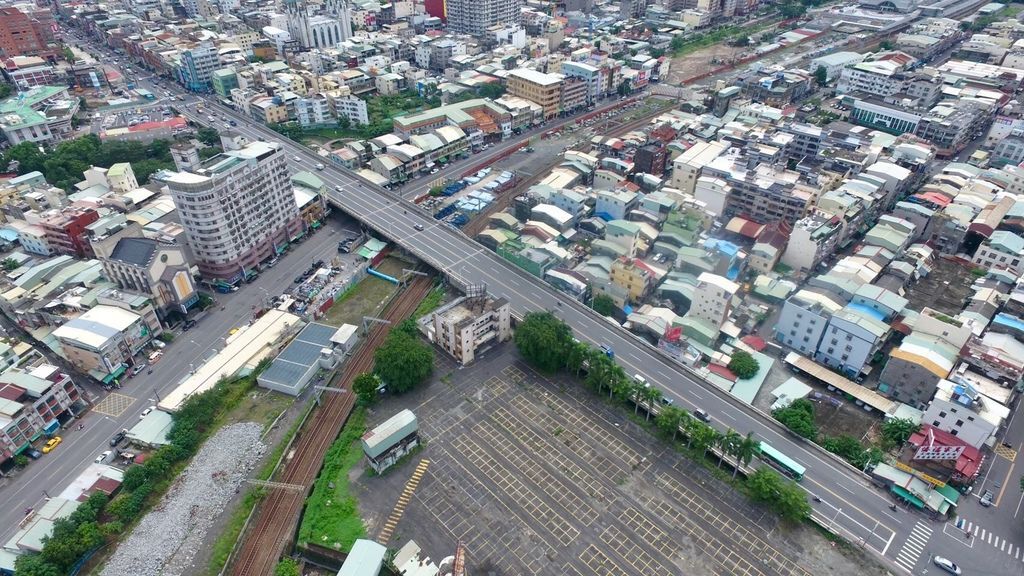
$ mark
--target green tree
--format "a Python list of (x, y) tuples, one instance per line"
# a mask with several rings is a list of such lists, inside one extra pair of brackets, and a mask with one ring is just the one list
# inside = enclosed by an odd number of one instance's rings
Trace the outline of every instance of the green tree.
[(827, 70), (824, 66), (820, 66), (815, 70), (814, 75), (815, 79), (818, 86), (825, 86), (828, 81), (828, 74)]
[(284, 558), (275, 566), (274, 576), (301, 576), (298, 563), (291, 558)]
[(616, 309), (614, 300), (609, 296), (605, 294), (599, 294), (594, 296), (591, 303), (591, 307), (599, 314), (603, 316), (612, 316)]
[(506, 91), (505, 87), (497, 83), (490, 83), (482, 85), (478, 88), (477, 93), (480, 97), (485, 98), (496, 99), (502, 97)]
[(610, 400), (614, 392), (615, 376), (616, 364), (601, 351), (592, 348), (588, 348), (587, 356), (588, 370), (585, 380), (585, 383), (599, 393), (607, 386)]
[(62, 49), (62, 55), (65, 61), (72, 64), (75, 62), (76, 58), (73, 52), (70, 47), (64, 46)]
[(398, 394), (405, 393), (424, 381), (433, 373), (434, 357), (433, 349), (415, 337), (415, 325), (412, 323), (412, 335), (407, 324), (403, 323), (395, 327), (389, 334), (383, 345), (374, 352), (374, 371), (388, 387), (390, 391)]
[(565, 359), (565, 366), (566, 370), (578, 376), (588, 358), (590, 348), (584, 344), (575, 342), (569, 347)]
[(878, 50), (881, 51), (889, 51), (894, 49), (894, 44), (889, 40), (884, 40), (879, 43)]
[[(206, 127), (200, 127), (197, 131), (196, 138), (202, 143), (208, 146), (219, 146), (220, 142), (220, 136), (218, 131), (212, 128)], [(276, 130), (278, 125), (271, 125), (272, 128)]]
[(373, 404), (377, 396), (377, 389), (379, 385), (378, 379), (371, 373), (361, 373), (353, 381), (352, 387), (353, 391), (361, 402), (367, 405)]
[(822, 445), (825, 449), (839, 456), (857, 468), (863, 469), (868, 462), (868, 456), (867, 451), (856, 438), (848, 435), (841, 435), (834, 437), (828, 437), (823, 440)]
[(551, 373), (563, 366), (564, 358), (568, 349), (574, 343), (570, 327), (549, 312), (531, 312), (526, 315), (523, 321), (516, 329), (514, 337), (515, 343), (521, 355), (534, 366), (543, 372)]
[(718, 444), (723, 456), (719, 460), (718, 468), (720, 468), (726, 456), (735, 456), (736, 449), (742, 438), (736, 431), (731, 428), (729, 428), (725, 434), (718, 439)]
[(707, 457), (707, 452), (711, 447), (715, 445), (720, 434), (713, 428), (703, 423), (698, 422), (693, 428), (690, 435), (694, 448), (701, 450), (704, 456)]
[[(735, 448), (734, 454), (741, 463), (748, 467), (754, 456), (758, 454), (760, 449), (760, 442), (755, 439), (752, 432), (748, 432), (746, 436), (741, 438)], [(739, 471), (739, 466), (734, 468), (733, 479)]]
[(26, 141), (18, 144), (8, 149), (3, 157), (4, 161), (1, 168), (6, 169), (11, 162), (18, 162), (18, 166), (17, 170), (18, 174), (25, 174), (30, 172), (43, 170), (46, 157), (45, 153), (41, 151), (40, 146), (35, 143)]
[(743, 350), (736, 350), (733, 354), (728, 366), (729, 370), (733, 372), (739, 379), (749, 379), (756, 375), (760, 368), (758, 362), (750, 353)]
[(684, 418), (686, 417), (686, 413), (681, 409), (671, 405), (663, 407), (656, 418), (655, 422), (658, 427), (666, 436), (671, 433), (672, 440), (675, 441)]
[(15, 561), (15, 569), (17, 576), (63, 576), (67, 573), (45, 560), (40, 554), (19, 554)]
[(881, 432), (883, 438), (894, 447), (900, 447), (909, 440), (910, 436), (919, 430), (920, 425), (909, 419), (903, 418), (889, 418), (882, 423)]
[(770, 469), (765, 467), (761, 467), (752, 474), (747, 480), (746, 484), (753, 499), (760, 502), (770, 502), (775, 499), (781, 490), (782, 482), (782, 477), (777, 473)]
[(778, 514), (785, 520), (795, 524), (801, 522), (810, 516), (811, 508), (805, 492), (796, 486), (794, 482), (787, 480), (782, 480), (780, 485), (781, 489), (777, 498), (773, 503), (773, 507)]
[(624, 96), (630, 94), (632, 90), (631, 82), (629, 79), (625, 79), (618, 85), (617, 92), (620, 96)]
[(798, 18), (804, 15), (808, 9), (801, 2), (788, 2), (779, 6), (779, 12), (784, 18), (789, 19)]
[(23, 454), (19, 454), (14, 457), (14, 465), (19, 468), (25, 468), (29, 463), (28, 457)]
[(12, 92), (11, 85), (5, 82), (0, 81), (0, 99), (8, 98)]
[(670, 49), (673, 54), (677, 54), (683, 50), (685, 46), (685, 41), (681, 35), (677, 35), (672, 38), (670, 45)]
[(659, 389), (653, 386), (646, 386), (641, 389), (641, 395), (646, 402), (647, 406), (645, 421), (649, 421), (651, 414), (652, 414), (654, 405), (662, 400), (663, 395)]
[(130, 492), (135, 490), (149, 479), (147, 469), (140, 465), (136, 465), (128, 468), (124, 473), (122, 483), (122, 488), (125, 490)]
[(808, 400), (803, 398), (794, 401), (787, 406), (774, 411), (773, 416), (780, 422), (796, 434), (809, 439), (813, 440), (817, 438), (818, 432), (814, 422), (814, 405)]

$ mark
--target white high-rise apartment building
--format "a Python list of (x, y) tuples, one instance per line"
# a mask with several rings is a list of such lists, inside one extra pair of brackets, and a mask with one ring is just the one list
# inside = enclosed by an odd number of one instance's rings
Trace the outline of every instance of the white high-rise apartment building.
[(231, 150), (207, 160), (193, 171), (162, 174), (159, 179), (168, 186), (201, 273), (206, 279), (235, 283), (256, 269), (258, 264), (277, 255), (289, 241), (301, 233), (303, 225), (290, 183), (286, 162), (286, 153), (278, 143), (253, 142), (238, 150)]
[(458, 33), (480, 36), (484, 35), (488, 28), (496, 24), (521, 24), (521, 11), (523, 4), (523, 0), (448, 0), (446, 4), (449, 30)]

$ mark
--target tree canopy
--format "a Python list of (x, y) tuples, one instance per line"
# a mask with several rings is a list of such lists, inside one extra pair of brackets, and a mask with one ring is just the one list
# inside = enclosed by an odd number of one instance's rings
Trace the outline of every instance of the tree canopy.
[(361, 402), (368, 405), (373, 403), (377, 396), (377, 389), (379, 385), (379, 380), (373, 373), (361, 373), (353, 381), (352, 387), (353, 391), (357, 396)]
[(374, 371), (383, 381), (391, 392), (399, 394), (409, 391), (425, 380), (433, 373), (434, 350), (418, 338), (414, 322), (407, 320), (396, 326), (389, 334), (383, 345), (374, 352)]
[(783, 518), (792, 522), (798, 522), (809, 516), (811, 509), (806, 497), (806, 493), (801, 490), (791, 481), (786, 480), (773, 470), (765, 467), (761, 467), (747, 479), (747, 486), (753, 499), (767, 504), (772, 508)]
[(614, 314), (616, 307), (614, 300), (609, 296), (605, 294), (598, 294), (592, 298), (592, 308), (599, 314), (603, 316), (610, 316)]
[(549, 312), (532, 312), (527, 314), (516, 330), (514, 339), (518, 350), (525, 359), (540, 370), (549, 373), (555, 371), (563, 366), (568, 351), (573, 342), (572, 332), (569, 326)]
[(736, 350), (733, 354), (728, 366), (729, 370), (733, 372), (739, 379), (749, 379), (756, 375), (760, 367), (756, 359), (749, 353), (744, 350)]
[(796, 434), (812, 440), (816, 439), (818, 435), (818, 431), (814, 422), (814, 406), (809, 400), (802, 398), (794, 401), (784, 408), (780, 408), (774, 411), (773, 416), (780, 422)]
[(827, 69), (823, 66), (819, 66), (814, 72), (814, 76), (816, 81), (819, 86), (825, 86), (828, 81), (828, 76)]
[(903, 418), (890, 418), (883, 422), (881, 428), (882, 437), (895, 448), (901, 446), (909, 440), (910, 436), (920, 428), (920, 425), (909, 419)]
[(36, 143), (23, 142), (7, 150), (0, 161), (0, 166), (5, 168), (13, 161), (18, 161), (17, 173), (22, 174), (34, 171), (40, 171), (49, 183), (63, 189), (69, 189), (83, 178), (83, 172), (91, 166), (107, 167), (118, 162), (130, 162), (139, 184), (147, 183), (151, 175), (161, 169), (170, 169), (174, 167), (170, 152), (170, 141), (158, 140), (142, 145), (136, 142), (102, 141), (95, 135), (90, 135), (62, 142), (44, 153)]

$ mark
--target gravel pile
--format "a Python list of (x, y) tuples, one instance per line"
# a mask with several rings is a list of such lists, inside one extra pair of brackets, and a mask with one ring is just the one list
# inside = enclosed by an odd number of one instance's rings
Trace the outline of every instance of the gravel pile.
[(128, 538), (121, 542), (101, 573), (102, 576), (181, 576), (199, 573), (192, 565), (195, 553), (204, 542), (207, 532), (215, 519), (234, 496), (250, 470), (266, 448), (260, 441), (262, 426), (252, 423), (242, 423), (224, 427), (207, 441), (159, 504), (139, 522)]

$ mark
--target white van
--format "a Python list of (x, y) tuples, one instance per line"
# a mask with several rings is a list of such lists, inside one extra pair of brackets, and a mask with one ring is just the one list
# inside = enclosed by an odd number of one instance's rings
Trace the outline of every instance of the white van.
[(643, 376), (639, 374), (635, 374), (634, 376), (634, 380), (645, 387), (649, 387), (650, 385)]
[(325, 165), (322, 163), (317, 163), (315, 166), (317, 170), (323, 170), (325, 169)]

